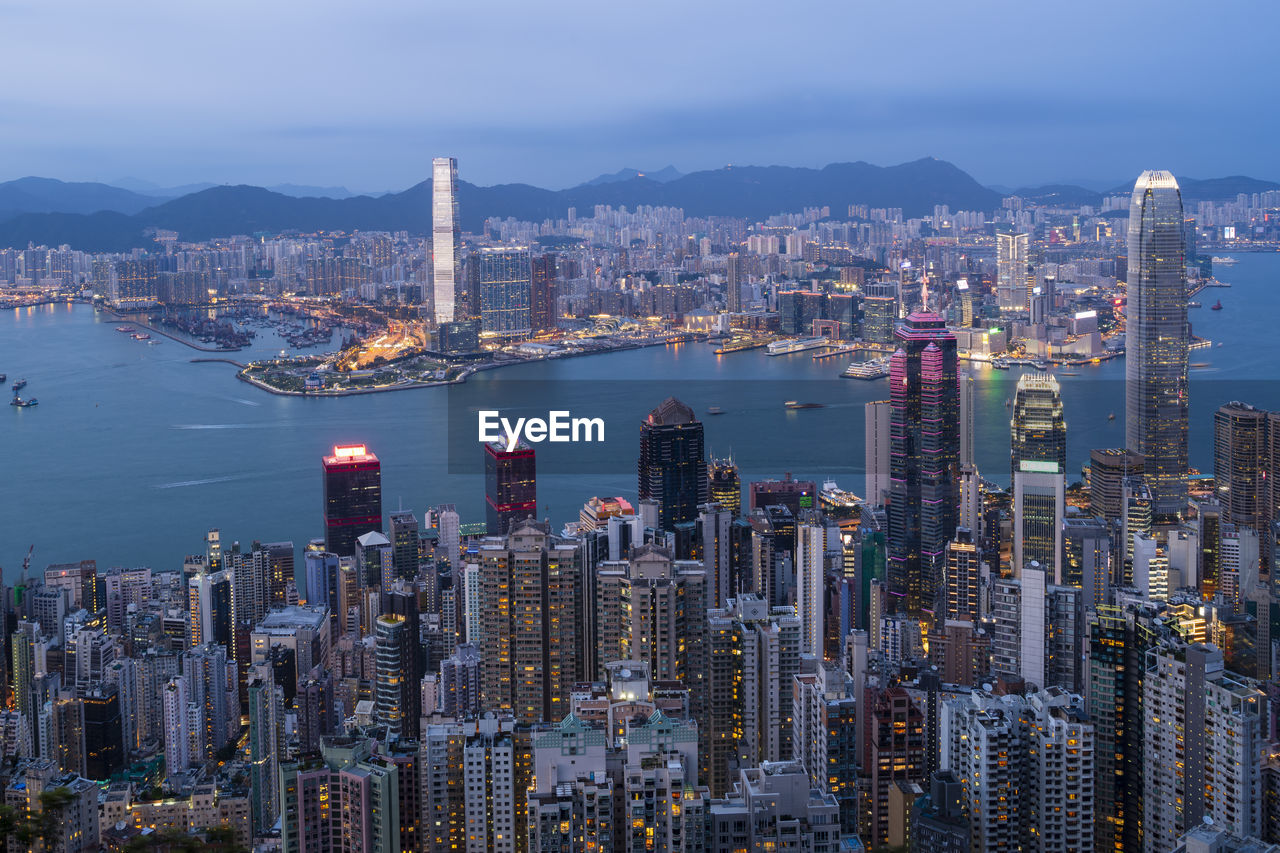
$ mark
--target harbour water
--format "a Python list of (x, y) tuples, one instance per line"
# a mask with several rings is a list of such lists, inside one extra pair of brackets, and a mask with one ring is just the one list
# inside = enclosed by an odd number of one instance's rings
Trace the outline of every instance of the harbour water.
[[(703, 417), (709, 447), (717, 456), (734, 455), (745, 481), (790, 473), (820, 482), (829, 477), (859, 494), (863, 487), (863, 402), (888, 397), (887, 381), (838, 380), (845, 359), (814, 360), (809, 352), (769, 358), (760, 349), (716, 357), (710, 344), (696, 343), (526, 364), (478, 375), (462, 386), (326, 399), (273, 396), (237, 380), (232, 364), (190, 362), (208, 356), (170, 340), (152, 347), (115, 331), (121, 321), (86, 305), (54, 305), (0, 312), (0, 372), (31, 382), (22, 395), (40, 399), (39, 407), (0, 412), (3, 482), (0, 492), (0, 566), (11, 583), (29, 546), (36, 546), (31, 565), (93, 558), (101, 567), (147, 565), (159, 570), (180, 568), (184, 554), (200, 550), (205, 529), (219, 527), (224, 541), (294, 541), (297, 547), (322, 534), (321, 455), (337, 443), (364, 443), (383, 460), (384, 511), (407, 508), (420, 516), (427, 506), (453, 502), (466, 522), (483, 520), (483, 481), (469, 411), (505, 407), (516, 389), (546, 405), (605, 420), (610, 441), (598, 448), (539, 445), (539, 510), (557, 526), (576, 519), (581, 504), (593, 495), (635, 495), (639, 420), (667, 394), (683, 398), (699, 413), (718, 406), (725, 414)], [(1280, 318), (1280, 255), (1242, 254), (1237, 265), (1218, 271), (1234, 287), (1200, 293), (1204, 308), (1190, 310), (1194, 331), (1215, 344), (1192, 352), (1192, 369), (1191, 464), (1212, 472), (1212, 410), (1234, 398), (1280, 409), (1275, 329)], [(1123, 359), (1059, 374), (1068, 424), (1069, 481), (1077, 478), (1090, 448), (1123, 445)], [(1020, 371), (975, 370), (977, 464), (984, 475), (1003, 483), (1008, 477), (1008, 407)], [(250, 350), (230, 356), (241, 361), (277, 353), (285, 344), (265, 330)], [(825, 407), (788, 412), (785, 400), (823, 403)], [(1220, 297), (1225, 310), (1207, 308)]]

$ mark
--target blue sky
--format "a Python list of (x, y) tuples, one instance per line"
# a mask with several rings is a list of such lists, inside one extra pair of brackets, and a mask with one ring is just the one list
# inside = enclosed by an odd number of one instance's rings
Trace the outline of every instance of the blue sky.
[(401, 189), (427, 177), (432, 155), (455, 154), (463, 179), (482, 184), (519, 181), (560, 188), (621, 167), (656, 168), (671, 163), (684, 172), (733, 164), (816, 166), (854, 159), (889, 165), (929, 155), (950, 160), (985, 183), (1021, 185), (1073, 178), (1128, 179), (1148, 167), (1193, 177), (1241, 174), (1280, 180), (1274, 156), (1280, 123), (1268, 61), (1280, 26), (1280, 6), (1260, 1), (1225, 5), (1187, 2), (933, 2), (652, 0), (641, 5), (592, 2), (511, 2), (223, 0), (0, 2), (0, 80), (0, 180), (34, 174), (73, 180), (111, 180), (129, 176), (165, 184), (208, 182), (337, 184), (360, 190)]

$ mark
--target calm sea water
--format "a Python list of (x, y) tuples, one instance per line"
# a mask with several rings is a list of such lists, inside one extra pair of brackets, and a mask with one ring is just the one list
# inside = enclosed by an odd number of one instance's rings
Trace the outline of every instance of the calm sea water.
[[(455, 503), (466, 522), (483, 520), (483, 485), (477, 449), (464, 410), (504, 407), (522, 392), (520, 409), (533, 409), (530, 399), (606, 420), (609, 442), (598, 448), (540, 445), (539, 508), (557, 525), (576, 519), (581, 504), (593, 495), (634, 495), (638, 420), (669, 393), (687, 400), (698, 412), (719, 405), (726, 414), (704, 419), (709, 447), (717, 455), (733, 454), (746, 480), (793, 473), (862, 492), (863, 403), (887, 396), (886, 381), (835, 380), (846, 360), (814, 361), (808, 353), (772, 358), (757, 350), (719, 357), (704, 343), (515, 366), (478, 376), (464, 386), (331, 399), (279, 398), (237, 381), (233, 365), (190, 363), (204, 355), (168, 339), (149, 347), (113, 330), (120, 322), (85, 306), (57, 305), (0, 313), (0, 372), (31, 382), (22, 395), (40, 399), (37, 409), (0, 409), (3, 486), (0, 490), (0, 565), (11, 582), (29, 546), (36, 546), (32, 566), (93, 557), (100, 564), (179, 569), (184, 554), (201, 550), (203, 531), (218, 526), (225, 541), (292, 540), (299, 546), (322, 533), (320, 456), (336, 443), (364, 442), (383, 460), (384, 510)], [(1240, 255), (1240, 264), (1218, 270), (1233, 288), (1204, 291), (1191, 315), (1196, 332), (1224, 345), (1193, 351), (1192, 385), (1192, 464), (1212, 469), (1212, 411), (1232, 398), (1280, 409), (1276, 336), (1280, 312), (1280, 255)], [(1123, 360), (1060, 375), (1068, 424), (1069, 471), (1077, 476), (1090, 448), (1123, 444)], [(1008, 408), (1019, 371), (983, 370), (977, 374), (977, 461), (984, 474), (1002, 483), (1008, 477)], [(278, 351), (283, 342), (262, 333), (252, 351), (233, 356), (241, 360)], [(785, 411), (783, 400), (823, 401), (823, 409)], [(1220, 296), (1225, 309), (1214, 313), (1207, 307)]]

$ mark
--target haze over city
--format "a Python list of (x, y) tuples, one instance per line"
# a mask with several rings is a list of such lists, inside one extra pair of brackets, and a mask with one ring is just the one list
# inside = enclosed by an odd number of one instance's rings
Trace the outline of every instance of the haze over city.
[(0, 75), (11, 83), (1, 101), (0, 179), (41, 176), (112, 183), (127, 176), (171, 187), (196, 182), (344, 186), (353, 191), (400, 190), (427, 177), (428, 151), (449, 151), (463, 160), (469, 182), (565, 187), (623, 167), (692, 171), (734, 164), (815, 166), (858, 159), (886, 165), (932, 155), (958, 163), (985, 183), (1014, 187), (1072, 180), (1114, 183), (1154, 164), (1194, 178), (1238, 173), (1275, 179), (1274, 140), (1280, 127), (1268, 68), (1280, 19), (1276, 5), (1249, 3), (1217, 16), (1194, 3), (1073, 3), (1069, 9), (1026, 3), (802, 3), (791, 6), (662, 0), (639, 7), (584, 2), (459, 4), (383, 2), (354, 7), (337, 2), (100, 3), (6, 3), (0, 6), (0, 26), (13, 35), (0, 57)]

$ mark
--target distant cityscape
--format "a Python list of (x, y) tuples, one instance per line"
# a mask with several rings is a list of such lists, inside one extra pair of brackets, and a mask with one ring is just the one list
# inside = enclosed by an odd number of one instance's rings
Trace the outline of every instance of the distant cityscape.
[[(731, 360), (746, 352), (838, 364), (838, 376), (884, 390), (856, 413), (866, 480), (860, 493), (801, 475), (750, 481), (707, 445), (702, 413), (685, 401), (677, 372), (642, 422), (609, 427), (634, 432), (635, 491), (607, 495), (583, 473), (578, 517), (546, 518), (538, 508), (538, 447), (524, 442), (474, 444), (484, 477), (484, 518), (459, 513), (460, 496), (437, 491), (423, 514), (384, 501), (379, 447), (354, 435), (315, 461), (314, 491), (286, 499), (315, 506), (314, 539), (242, 542), (215, 528), (169, 566), (98, 566), (87, 540), (82, 562), (8, 566), (0, 577), (1, 834), (8, 850), (177, 850), (190, 841), (221, 850), (563, 853), (795, 851), (1280, 851), (1280, 414), (1267, 399), (1226, 401), (1213, 414), (1212, 471), (1192, 468), (1189, 419), (1194, 352), (1218, 346), (1193, 321), (1229, 300), (1234, 254), (1280, 251), (1280, 189), (1187, 202), (1171, 172), (1144, 171), (1130, 191), (1089, 202), (1009, 194), (996, 208), (915, 215), (855, 202), (752, 217), (686, 215), (680, 207), (599, 205), (539, 221), (489, 217), (479, 232), (464, 230), (457, 158), (431, 161), (430, 230), (235, 233), (197, 242), (158, 228), (146, 248), (97, 253), (66, 245), (0, 249), (0, 307), (15, 314), (69, 302), (145, 346), (188, 348), (194, 361), (228, 361), (249, 394), (320, 398), (422, 390), (512, 366), (646, 347), (698, 343)], [(1062, 380), (1124, 359), (1123, 442), (1092, 449), (1081, 481), (1069, 470)], [(1018, 369), (1007, 407), (1009, 473), (978, 470), (982, 421), (975, 376)], [(41, 419), (38, 377), (9, 376), (14, 418)], [(251, 351), (270, 330), (288, 345), (267, 357)], [(800, 397), (787, 410), (823, 407)]]

